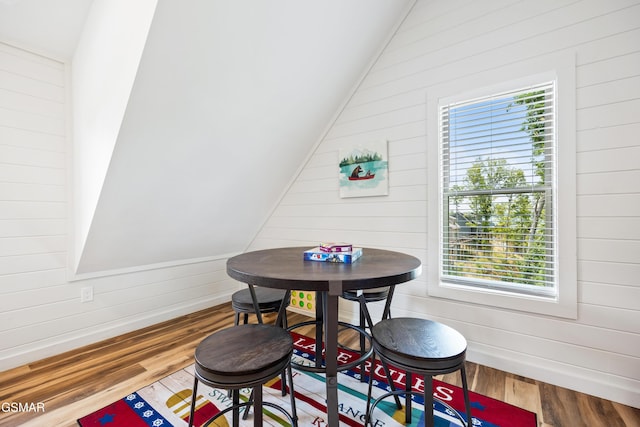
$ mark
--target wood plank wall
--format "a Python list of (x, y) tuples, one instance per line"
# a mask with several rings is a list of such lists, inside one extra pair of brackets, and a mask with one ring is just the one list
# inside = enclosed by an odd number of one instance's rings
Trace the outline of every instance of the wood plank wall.
[[(575, 321), (427, 297), (425, 276), (396, 289), (395, 313), (435, 318), (457, 326), (470, 340), (470, 360), (640, 408), (640, 194), (640, 40), (640, 5), (639, 1), (561, 0), (519, 1), (419, 0), (325, 136), (319, 143), (253, 243), (252, 248), (312, 244), (326, 240), (349, 241), (360, 245), (404, 251), (427, 261), (427, 197), (426, 96), (429, 87), (486, 70), (499, 70), (503, 65), (551, 54), (576, 55), (577, 185), (578, 317)], [(338, 149), (344, 145), (382, 139), (389, 140), (389, 196), (357, 199), (339, 199), (337, 171)]]
[[(237, 283), (227, 277), (223, 259), (73, 281), (68, 281), (69, 213), (72, 198), (69, 183), (70, 152), (68, 139), (69, 93), (67, 86), (67, 64), (0, 42), (0, 371), (201, 309), (227, 301), (231, 292), (237, 288)], [(80, 288), (93, 286), (94, 301), (80, 303)]]

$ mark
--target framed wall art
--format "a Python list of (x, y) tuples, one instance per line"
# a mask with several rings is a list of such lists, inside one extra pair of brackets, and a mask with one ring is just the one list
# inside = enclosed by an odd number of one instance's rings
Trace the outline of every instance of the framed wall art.
[(387, 141), (378, 141), (356, 146), (344, 147), (339, 150), (339, 177), (340, 197), (344, 198), (353, 197), (381, 196), (388, 195), (388, 166)]

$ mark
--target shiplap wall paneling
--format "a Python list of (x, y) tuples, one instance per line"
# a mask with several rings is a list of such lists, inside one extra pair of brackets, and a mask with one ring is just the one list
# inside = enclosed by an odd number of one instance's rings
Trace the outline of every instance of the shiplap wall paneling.
[[(224, 259), (196, 262), (185, 261), (183, 265), (153, 268), (136, 272), (120, 272), (99, 277), (68, 281), (74, 275), (67, 269), (69, 208), (73, 201), (68, 180), (70, 164), (67, 129), (69, 109), (66, 64), (0, 42), (0, 371), (125, 332), (226, 301), (238, 285), (226, 275)], [(80, 303), (80, 289), (86, 286), (94, 287), (94, 301)]]
[[(535, 3), (509, 0), (487, 2), (419, 0), (336, 120), (253, 243), (262, 247), (321, 239), (344, 240), (412, 253), (427, 261), (427, 158), (425, 105), (429, 88), (489, 74), (508, 80), (502, 69), (515, 64), (552, 55), (574, 55), (576, 63), (576, 118), (578, 293), (578, 320), (570, 320), (428, 297), (424, 277), (396, 288), (394, 314), (434, 318), (458, 327), (469, 340), (469, 356), (478, 362), (635, 406), (640, 406), (640, 255), (640, 161), (640, 114), (640, 3), (636, 0), (599, 1), (595, 0), (542, 0)], [(343, 146), (381, 139), (389, 140), (389, 196), (358, 199), (339, 199), (337, 169), (338, 150)], [(353, 316), (347, 307), (341, 315)]]

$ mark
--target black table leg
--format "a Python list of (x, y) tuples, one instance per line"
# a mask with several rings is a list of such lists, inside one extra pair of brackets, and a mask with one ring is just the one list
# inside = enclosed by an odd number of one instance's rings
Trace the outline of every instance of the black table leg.
[(338, 404), (338, 391), (337, 368), (338, 346), (338, 311), (339, 297), (342, 293), (342, 282), (329, 282), (329, 291), (326, 296), (327, 314), (326, 312), (325, 343), (327, 406), (328, 425), (331, 427), (338, 427), (339, 423)]

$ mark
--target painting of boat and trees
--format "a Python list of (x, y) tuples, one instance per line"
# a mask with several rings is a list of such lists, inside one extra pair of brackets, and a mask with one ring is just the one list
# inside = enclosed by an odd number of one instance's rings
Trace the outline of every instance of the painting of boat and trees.
[(388, 194), (388, 176), (387, 141), (382, 141), (369, 144), (365, 147), (361, 146), (345, 148), (340, 150), (339, 170), (340, 196), (344, 198), (349, 197), (379, 196)]

